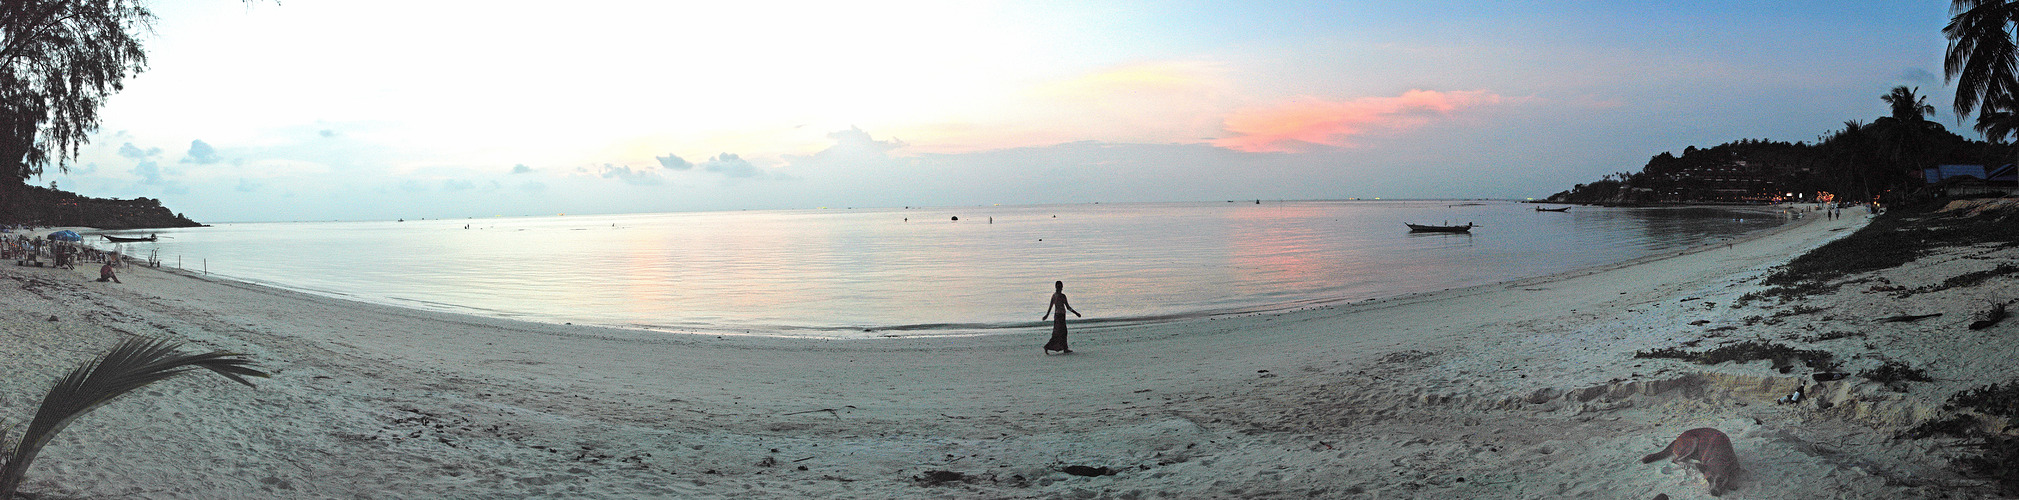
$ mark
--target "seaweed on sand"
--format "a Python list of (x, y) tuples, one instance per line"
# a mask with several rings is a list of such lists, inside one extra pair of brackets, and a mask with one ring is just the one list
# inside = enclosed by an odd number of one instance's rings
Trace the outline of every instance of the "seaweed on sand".
[(1668, 348), (1639, 351), (1633, 355), (1638, 359), (1676, 359), (1700, 364), (1713, 365), (1728, 362), (1742, 363), (1759, 360), (1772, 360), (1784, 374), (1792, 362), (1798, 360), (1810, 368), (1827, 371), (1835, 368), (1837, 364), (1832, 353), (1819, 350), (1796, 349), (1785, 345), (1755, 340), (1748, 340), (1698, 352), (1692, 352), (1677, 348)]
[(1948, 401), (1946, 406), (1965, 408), (1989, 415), (2004, 417), (2009, 419), (2019, 417), (2019, 381), (2013, 381), (2003, 384), (1990, 384), (1977, 387), (1952, 395)]
[(1838, 330), (1832, 331), (1810, 336), (1803, 336), (1795, 339), (1805, 343), (1816, 343), (1845, 338), (1865, 337), (1866, 333)]
[(1964, 445), (1981, 451), (1976, 455), (1960, 457), (1951, 464), (1966, 475), (1992, 481), (2005, 496), (2019, 496), (2019, 437), (1996, 435), (1986, 435), (1981, 442)]
[(1968, 414), (1955, 414), (1947, 418), (1924, 421), (1907, 430), (1897, 434), (1895, 438), (1906, 439), (1921, 439), (1937, 436), (1955, 437), (1959, 438), (1973, 435), (1982, 423), (1980, 419)]
[[(1980, 435), (1980, 441), (1963, 445), (1978, 450), (1977, 454), (1958, 458), (1951, 464), (1964, 474), (1993, 481), (2006, 496), (2019, 496), (2019, 437), (1992, 434)], [(2001, 384), (1988, 384), (1957, 393), (1949, 399), (1947, 408), (1968, 408), (1988, 415), (2012, 418), (2019, 415), (2019, 380)]]
[(1746, 295), (1741, 301), (1766, 298), (1792, 299), (1813, 294), (1832, 292), (1842, 285), (1831, 281), (1853, 274), (1894, 268), (1917, 259), (1933, 248), (1984, 243), (2019, 244), (2019, 224), (2010, 223), (2014, 210), (1997, 210), (1969, 216), (1963, 214), (1938, 212), (1940, 202), (1913, 206), (1896, 207), (1855, 233), (1831, 242), (1792, 260), (1764, 280), (1767, 290)]
[(1898, 392), (1905, 392), (1905, 382), (1913, 381), (1918, 382), (1930, 382), (1934, 381), (1922, 369), (1914, 368), (1898, 361), (1887, 360), (1880, 367), (1861, 371), (1858, 375), (1863, 378), (1884, 384), (1889, 388)]
[(1904, 298), (1914, 294), (1934, 292), (1955, 288), (1967, 288), (1975, 286), (1991, 279), (2013, 274), (2019, 274), (2019, 265), (2007, 263), (2002, 263), (1992, 269), (1970, 272), (1948, 278), (1941, 283), (1897, 291), (1894, 296)]

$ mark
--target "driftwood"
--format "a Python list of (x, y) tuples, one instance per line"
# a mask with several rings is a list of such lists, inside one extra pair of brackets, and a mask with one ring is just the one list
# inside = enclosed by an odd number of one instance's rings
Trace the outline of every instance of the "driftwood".
[(1994, 303), (1989, 310), (1978, 314), (1981, 319), (1970, 324), (1969, 327), (1972, 330), (1979, 330), (1991, 327), (2006, 317), (2006, 303)]
[(1931, 317), (1941, 316), (1943, 313), (1932, 313), (1934, 314), (1912, 315), (1905, 314), (1883, 318), (1877, 321), (1884, 322), (1912, 322)]

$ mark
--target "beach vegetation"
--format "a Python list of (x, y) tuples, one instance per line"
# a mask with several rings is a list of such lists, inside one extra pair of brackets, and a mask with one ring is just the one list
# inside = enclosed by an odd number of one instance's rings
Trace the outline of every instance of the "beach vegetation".
[(1676, 347), (1637, 351), (1633, 357), (1637, 359), (1675, 359), (1699, 364), (1712, 365), (1728, 362), (1742, 363), (1761, 360), (1772, 360), (1777, 368), (1784, 369), (1797, 361), (1814, 370), (1826, 371), (1834, 369), (1837, 365), (1834, 354), (1828, 351), (1800, 349), (1781, 344), (1756, 340), (1747, 340), (1702, 351), (1691, 351)]
[(43, 447), (77, 418), (126, 394), (151, 384), (201, 368), (250, 387), (246, 377), (268, 377), (266, 373), (252, 366), (251, 361), (239, 354), (220, 351), (197, 354), (180, 352), (180, 344), (171, 341), (136, 337), (122, 342), (104, 354), (75, 368), (55, 383), (45, 395), (35, 415), (18, 439), (8, 441), (10, 432), (0, 433), (0, 443), (5, 443), (4, 464), (0, 464), (0, 498), (12, 498), (31, 464)]

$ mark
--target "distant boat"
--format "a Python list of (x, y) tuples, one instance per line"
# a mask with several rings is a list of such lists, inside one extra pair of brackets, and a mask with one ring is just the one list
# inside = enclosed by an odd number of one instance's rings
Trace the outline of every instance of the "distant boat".
[(138, 242), (152, 242), (157, 241), (157, 235), (152, 235), (143, 238), (125, 237), (119, 237), (107, 235), (101, 235), (102, 237), (111, 242), (117, 243)]
[(1405, 223), (1411, 232), (1427, 232), (1450, 233), (1469, 233), (1470, 229), (1477, 226), (1471, 223), (1460, 226), (1421, 225)]
[(1555, 208), (1548, 208), (1536, 207), (1535, 210), (1539, 212), (1567, 212), (1571, 207), (1565, 206), (1567, 207)]

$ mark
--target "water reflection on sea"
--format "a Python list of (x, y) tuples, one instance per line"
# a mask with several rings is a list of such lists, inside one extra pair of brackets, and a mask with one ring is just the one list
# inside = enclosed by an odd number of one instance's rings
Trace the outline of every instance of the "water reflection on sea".
[[(1363, 299), (1488, 283), (1626, 260), (1775, 226), (1785, 221), (1770, 208), (1576, 208), (1565, 213), (1536, 212), (1533, 205), (1507, 202), (1397, 201), (1313, 201), (1307, 202), (1050, 205), (722, 212), (358, 222), (246, 223), (159, 231), (160, 242), (126, 245), (135, 256), (156, 252), (167, 264), (253, 282), (373, 302), (542, 321), (600, 324), (674, 331), (844, 337), (986, 333), (1036, 325), (1054, 280), (1064, 280), (1073, 302), (1094, 324), (1145, 321)], [(1478, 223), (1471, 234), (1409, 234), (1404, 223)]]

